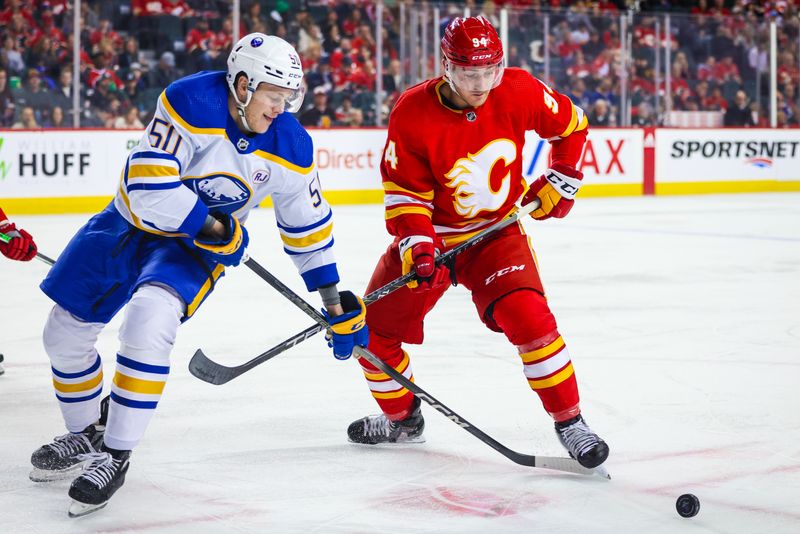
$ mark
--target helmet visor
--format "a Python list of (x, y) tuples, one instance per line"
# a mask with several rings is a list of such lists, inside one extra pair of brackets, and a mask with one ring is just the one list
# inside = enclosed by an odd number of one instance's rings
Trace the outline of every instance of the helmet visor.
[(501, 61), (493, 65), (485, 66), (458, 66), (447, 60), (446, 73), (451, 82), (457, 86), (460, 92), (485, 92), (496, 88), (501, 82), (504, 70), (504, 63)]
[(301, 85), (298, 89), (291, 91), (284, 88), (278, 88), (269, 84), (272, 87), (280, 90), (271, 90), (266, 93), (267, 98), (272, 105), (282, 105), (284, 112), (296, 113), (301, 107), (304, 100), (305, 92), (305, 87)]

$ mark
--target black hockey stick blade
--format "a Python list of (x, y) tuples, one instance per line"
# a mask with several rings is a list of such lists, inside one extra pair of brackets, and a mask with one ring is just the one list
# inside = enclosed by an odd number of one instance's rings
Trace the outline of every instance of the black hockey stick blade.
[[(199, 349), (190, 361), (189, 370), (192, 375), (211, 384), (218, 385), (224, 384), (299, 343), (323, 330), (320, 325), (315, 324), (262, 353), (241, 365), (230, 367), (219, 364), (210, 359)], [(509, 216), (482, 231), (436, 258), (436, 263), (440, 264), (450, 261), (453, 257), (485, 240), (492, 235), (516, 222), (539, 207), (540, 203), (535, 201), (520, 208)], [(364, 296), (364, 302), (368, 305), (388, 295), (410, 282), (414, 276), (412, 272), (398, 278)]]
[(208, 358), (200, 348), (196, 351), (189, 364), (189, 370), (192, 375), (204, 381), (214, 385), (224, 384), (266, 361), (282, 353), (289, 348), (314, 335), (323, 329), (316, 324), (301, 332), (259, 355), (245, 363), (231, 367), (220, 364)]

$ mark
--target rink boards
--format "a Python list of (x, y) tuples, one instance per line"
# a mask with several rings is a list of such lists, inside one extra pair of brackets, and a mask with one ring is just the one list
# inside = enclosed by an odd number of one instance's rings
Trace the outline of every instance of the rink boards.
[[(800, 191), (800, 169), (791, 165), (800, 155), (800, 130), (629, 128), (625, 129), (591, 129), (580, 166), (585, 176), (581, 196), (631, 196), (649, 194), (678, 194)], [(122, 166), (127, 154), (143, 135), (141, 131), (100, 130), (20, 131), (0, 131), (0, 204), (11, 214), (45, 214), (95, 212), (107, 204), (118, 186)], [(327, 199), (334, 204), (382, 203), (379, 168), (386, 136), (385, 128), (311, 130), (316, 152), (316, 160)], [(549, 164), (550, 144), (529, 131), (523, 151), (523, 172), (527, 178), (539, 176)]]

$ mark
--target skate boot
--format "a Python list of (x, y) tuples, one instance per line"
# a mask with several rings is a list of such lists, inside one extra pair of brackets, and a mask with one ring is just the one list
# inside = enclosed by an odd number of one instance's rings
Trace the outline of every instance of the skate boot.
[(81, 455), (97, 452), (102, 444), (107, 416), (109, 397), (105, 397), (101, 402), (101, 414), (99, 422), (88, 426), (80, 433), (69, 433), (56, 437), (52, 443), (44, 445), (35, 451), (31, 457), (31, 462), (34, 468), (29, 475), (30, 480), (37, 482), (45, 482), (70, 478), (78, 474), (84, 461), (80, 459)]
[(422, 435), (424, 428), (424, 421), (420, 408), (421, 401), (414, 396), (411, 414), (404, 420), (393, 422), (383, 414), (367, 416), (350, 424), (347, 431), (349, 442), (372, 445), (382, 443), (421, 443), (425, 441)]
[(69, 508), (68, 515), (72, 517), (78, 517), (86, 515), (105, 507), (115, 492), (123, 485), (128, 468), (131, 451), (110, 450), (103, 446), (99, 452), (81, 455), (81, 460), (88, 462), (85, 466), (82, 474), (73, 481), (68, 493), (73, 500)]
[(609, 454), (609, 447), (603, 440), (588, 427), (582, 416), (579, 415), (566, 421), (555, 423), (555, 429), (559, 439), (564, 447), (568, 450), (570, 456), (577, 460), (582, 466), (591, 469), (596, 468), (606, 460)]
[(4, 360), (3, 354), (0, 354), (0, 375), (4, 374), (5, 371), (3, 365), (2, 367), (2, 363)]

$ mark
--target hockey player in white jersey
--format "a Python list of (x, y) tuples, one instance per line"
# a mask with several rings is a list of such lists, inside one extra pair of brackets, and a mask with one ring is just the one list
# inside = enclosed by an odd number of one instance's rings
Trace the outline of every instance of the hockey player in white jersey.
[[(309, 291), (319, 290), (333, 331), (333, 352), (339, 359), (349, 356), (354, 344), (366, 345), (365, 306), (359, 297), (336, 288), (339, 277), (333, 253), (331, 209), (321, 194), (310, 137), (289, 112), (297, 111), (303, 100), (303, 73), (298, 53), (281, 38), (255, 33), (240, 39), (229, 56), (227, 72), (202, 72), (174, 82), (159, 97), (156, 113), (140, 142), (124, 163), (117, 194), (112, 203), (77, 232), (40, 287), (55, 303), (44, 329), (43, 342), (51, 363), (55, 392), (68, 432), (33, 452), (31, 479), (38, 482), (77, 475), (70, 487), (70, 516), (82, 515), (103, 507), (124, 481), (132, 449), (138, 444), (160, 399), (170, 368), (169, 356), (180, 324), (190, 318), (215, 287), (226, 266), (239, 265), (249, 238), (243, 224), (249, 211), (271, 195), (285, 252), (291, 256)], [(101, 330), (124, 305), (125, 311), (116, 363), (109, 404), (100, 417), (104, 366), (94, 345)]]

